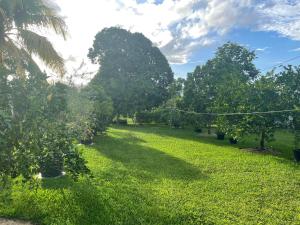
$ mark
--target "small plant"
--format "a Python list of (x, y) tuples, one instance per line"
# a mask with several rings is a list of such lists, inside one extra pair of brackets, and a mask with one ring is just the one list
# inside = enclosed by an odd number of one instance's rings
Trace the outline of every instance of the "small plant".
[(115, 122), (116, 124), (125, 126), (129, 124), (128, 123), (127, 119), (116, 119)]
[(229, 138), (230, 145), (231, 144), (237, 144), (238, 140), (236, 138), (233, 137)]
[(216, 133), (218, 141), (219, 140), (224, 140), (225, 138), (226, 133), (225, 135), (225, 133), (221, 131), (217, 131)]
[(152, 112), (145, 111), (141, 112), (137, 112), (135, 115), (135, 121), (140, 124), (151, 123), (153, 120), (153, 115), (154, 113)]
[(197, 133), (202, 133), (203, 132), (202, 128), (196, 127), (195, 129), (194, 127), (194, 131)]

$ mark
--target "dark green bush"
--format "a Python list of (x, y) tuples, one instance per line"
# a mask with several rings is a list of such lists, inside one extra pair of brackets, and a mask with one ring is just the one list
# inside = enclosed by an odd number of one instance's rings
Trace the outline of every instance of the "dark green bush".
[(153, 122), (155, 121), (154, 114), (153, 112), (144, 111), (142, 112), (137, 112), (135, 115), (135, 121), (140, 124), (144, 124)]
[(224, 140), (225, 138), (226, 133), (225, 135), (225, 133), (221, 131), (217, 131), (216, 133), (218, 141), (219, 140)]
[(127, 119), (119, 119), (121, 118), (114, 120), (114, 123), (118, 125), (123, 125), (124, 126), (128, 125), (128, 123)]

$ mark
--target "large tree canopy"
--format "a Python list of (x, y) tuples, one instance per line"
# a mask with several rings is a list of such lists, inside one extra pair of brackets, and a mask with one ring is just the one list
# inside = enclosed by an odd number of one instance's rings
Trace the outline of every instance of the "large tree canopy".
[(143, 35), (139, 33), (132, 33), (120, 28), (112, 27), (114, 28), (106, 28), (97, 34), (93, 46), (90, 50), (88, 55), (92, 62), (100, 64), (100, 68), (99, 72), (91, 83), (101, 83), (107, 93), (113, 100), (116, 115), (128, 115), (141, 110), (150, 109), (159, 105), (169, 98), (169, 93), (168, 89), (173, 80), (173, 73), (169, 65), (167, 60), (157, 47), (153, 46), (152, 42)]

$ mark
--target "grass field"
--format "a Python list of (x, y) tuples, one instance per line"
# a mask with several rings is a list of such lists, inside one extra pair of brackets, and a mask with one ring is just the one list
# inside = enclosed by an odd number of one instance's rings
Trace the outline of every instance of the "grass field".
[[(112, 127), (106, 136), (97, 138), (95, 145), (89, 147), (81, 146), (95, 179), (82, 178), (78, 183), (74, 183), (67, 178), (43, 180), (42, 187), (32, 192), (20, 185), (15, 185), (12, 193), (12, 199), (7, 199), (2, 191), (2, 200), (0, 206), (0, 216), (27, 219), (39, 224), (76, 225), (126, 224), (130, 225), (143, 224), (156, 225), (197, 224), (268, 224), (272, 225), (295, 224), (300, 224), (300, 166), (289, 159), (292, 140), (289, 134), (282, 132), (278, 133), (278, 141), (273, 143), (274, 147), (280, 149), (283, 154), (278, 156), (260, 154), (238, 149), (242, 146), (256, 145), (249, 136), (238, 146), (230, 146), (226, 141), (222, 142), (209, 137), (200, 137), (194, 132), (187, 130), (174, 130), (164, 127), (157, 127), (153, 126), (139, 127)], [(291, 141), (285, 141), (281, 144), (278, 142), (281, 137), (285, 140), (284, 135)]]

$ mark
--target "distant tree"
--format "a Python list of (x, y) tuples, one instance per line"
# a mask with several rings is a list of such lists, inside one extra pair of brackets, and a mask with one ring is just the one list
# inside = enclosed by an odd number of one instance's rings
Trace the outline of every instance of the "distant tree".
[[(292, 67), (293, 66), (288, 66), (284, 68), (284, 69), (280, 74), (279, 72), (277, 79), (277, 83), (280, 87), (280, 92), (282, 100), (283, 105), (284, 103), (285, 109), (300, 109), (300, 66)], [(296, 149), (300, 149), (300, 112), (296, 112), (292, 114), (287, 114), (286, 117), (292, 116), (292, 123), (293, 127), (295, 130), (295, 147)]]
[[(277, 84), (276, 85), (274, 74), (270, 73), (257, 80), (252, 84), (251, 84), (247, 95), (243, 99), (244, 104), (248, 112), (263, 112), (274, 111), (282, 109), (282, 103), (280, 98), (279, 91)], [(272, 140), (274, 136), (274, 132), (276, 128), (280, 127), (280, 121), (282, 121), (282, 114), (270, 113), (272, 114), (260, 114), (248, 115), (244, 117), (244, 119), (247, 131), (249, 133), (259, 134), (259, 139), (260, 149), (264, 151), (266, 142)]]
[(113, 27), (104, 29), (96, 35), (93, 46), (90, 50), (88, 55), (92, 62), (100, 65), (99, 71), (95, 78), (92, 80), (92, 84), (99, 84), (104, 87), (105, 91), (111, 98), (113, 103), (115, 115), (132, 115), (136, 112), (150, 109), (160, 105), (169, 98), (169, 88), (173, 81), (173, 74), (167, 60), (157, 47), (156, 47), (143, 35), (139, 33), (132, 33), (120, 28)]
[[(233, 113), (248, 112), (249, 109), (247, 104), (245, 101), (249, 92), (250, 84), (245, 82), (237, 77), (241, 76), (238, 74), (229, 74), (224, 82), (219, 84), (217, 88), (217, 94), (213, 103), (211, 107), (211, 110), (218, 113)], [(243, 116), (239, 115), (229, 115), (225, 116), (220, 116), (216, 117), (215, 123), (218, 127), (218, 131), (227, 135), (232, 139), (237, 140), (243, 136), (247, 130), (247, 125), (246, 127), (243, 120)]]
[[(258, 76), (258, 71), (253, 63), (255, 57), (255, 53), (240, 45), (229, 42), (218, 48), (215, 57), (202, 66), (197, 66), (194, 72), (189, 74), (184, 86), (184, 91), (183, 104), (185, 108), (199, 112), (207, 113), (216, 112), (225, 112), (224, 109), (228, 112), (234, 111), (233, 104), (226, 100), (224, 97), (231, 93), (235, 92), (235, 89), (241, 87), (240, 85), (244, 85), (248, 83)], [(211, 124), (215, 118), (208, 116), (206, 118), (202, 118), (206, 121), (208, 127), (210, 128)], [(227, 118), (223, 118), (223, 125), (226, 123), (230, 124), (234, 121), (228, 122)], [(228, 108), (219, 107), (223, 104), (227, 104)], [(239, 95), (237, 94), (233, 94), (232, 97)], [(224, 128), (219, 127), (222, 131)], [(228, 94), (226, 89), (226, 88), (228, 88)], [(219, 117), (218, 121), (220, 121)]]
[(178, 79), (174, 79), (173, 83), (171, 84), (169, 89), (170, 95), (171, 98), (176, 97), (182, 97), (183, 95), (184, 86), (185, 80), (184, 78), (176, 78)]
[[(209, 85), (207, 85), (207, 77), (206, 66), (201, 67), (197, 66), (194, 72), (188, 74), (184, 86), (184, 91), (182, 103), (184, 109), (201, 113), (207, 113), (211, 112), (210, 110), (210, 106), (212, 103), (212, 99)], [(209, 116), (203, 116), (199, 117), (193, 117), (190, 123), (194, 125), (197, 129), (199, 128), (208, 127), (208, 133), (212, 132), (211, 131), (211, 125), (213, 117)]]

